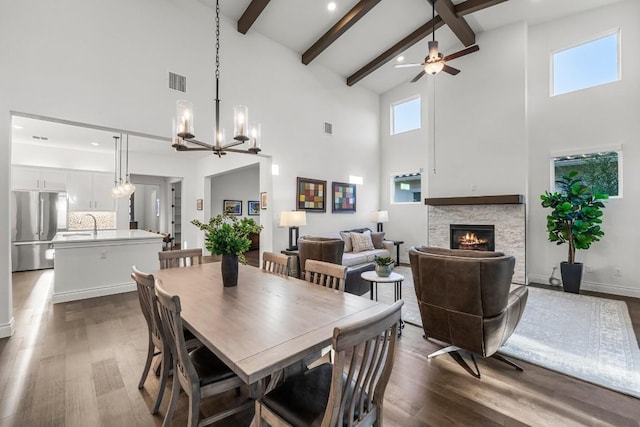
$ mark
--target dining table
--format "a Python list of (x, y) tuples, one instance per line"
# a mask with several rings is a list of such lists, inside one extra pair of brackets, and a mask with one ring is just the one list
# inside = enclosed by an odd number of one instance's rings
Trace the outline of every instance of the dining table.
[(370, 299), (330, 289), (289, 276), (277, 275), (252, 266), (240, 265), (237, 286), (223, 287), (220, 262), (177, 268), (164, 269), (153, 272), (159, 286), (169, 293), (180, 296), (182, 322), (203, 344), (223, 361), (248, 385), (263, 384), (262, 380), (274, 375), (331, 345), (334, 328), (360, 321), (383, 311), (388, 305)]

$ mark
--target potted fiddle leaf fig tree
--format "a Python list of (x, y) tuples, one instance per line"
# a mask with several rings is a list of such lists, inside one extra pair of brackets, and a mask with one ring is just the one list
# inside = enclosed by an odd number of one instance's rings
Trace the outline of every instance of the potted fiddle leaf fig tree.
[(566, 292), (579, 293), (583, 267), (582, 263), (576, 262), (576, 249), (587, 249), (595, 242), (599, 241), (604, 234), (601, 227), (604, 204), (601, 201), (608, 199), (608, 195), (593, 191), (584, 182), (577, 171), (571, 171), (556, 181), (558, 190), (552, 193), (546, 191), (541, 197), (543, 207), (553, 209), (547, 217), (548, 240), (559, 245), (568, 243), (568, 256), (567, 261), (561, 263), (561, 272), (563, 287)]
[(234, 215), (227, 213), (223, 213), (211, 218), (208, 223), (203, 223), (197, 220), (193, 220), (190, 222), (201, 230), (205, 231), (205, 246), (208, 251), (213, 254), (222, 256), (221, 268), (222, 272), (223, 284), (225, 287), (237, 285), (238, 271), (238, 260), (246, 265), (246, 259), (244, 253), (249, 250), (251, 241), (248, 237), (250, 233), (260, 233), (263, 227), (255, 222), (254, 218), (248, 218), (244, 217), (239, 219)]

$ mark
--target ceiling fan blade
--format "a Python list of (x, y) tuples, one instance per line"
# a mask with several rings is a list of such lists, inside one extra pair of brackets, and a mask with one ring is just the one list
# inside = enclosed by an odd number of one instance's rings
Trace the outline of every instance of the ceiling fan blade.
[(404, 64), (398, 64), (394, 65), (394, 68), (404, 68), (419, 67), (417, 66), (423, 67), (424, 65), (424, 63), (408, 63)]
[(459, 72), (460, 74), (460, 70), (449, 66), (445, 64), (444, 65), (442, 71), (447, 73), (451, 75), (457, 75)]
[(419, 80), (422, 76), (426, 74), (427, 73), (423, 70), (413, 78), (410, 82), (413, 83)]
[(479, 50), (479, 46), (478, 45), (474, 45), (449, 55), (445, 56), (443, 60), (447, 61), (458, 58), (465, 55), (475, 52)]

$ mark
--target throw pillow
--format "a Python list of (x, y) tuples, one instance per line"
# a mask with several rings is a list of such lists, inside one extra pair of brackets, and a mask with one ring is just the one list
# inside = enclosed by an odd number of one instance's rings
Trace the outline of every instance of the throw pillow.
[(351, 237), (353, 249), (354, 252), (358, 252), (370, 250), (375, 250), (371, 237), (371, 232), (368, 231), (364, 233), (351, 233)]
[(342, 239), (345, 243), (344, 252), (351, 252), (353, 251), (351, 235), (349, 232), (340, 231), (340, 235)]
[(384, 232), (372, 232), (371, 235), (372, 242), (375, 249), (384, 249), (383, 241), (384, 239)]

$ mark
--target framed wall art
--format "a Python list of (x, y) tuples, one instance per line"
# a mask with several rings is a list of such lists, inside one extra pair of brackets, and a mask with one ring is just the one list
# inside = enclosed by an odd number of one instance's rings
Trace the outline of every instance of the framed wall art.
[(260, 208), (264, 210), (268, 209), (267, 208), (267, 193), (265, 192), (261, 192), (260, 195)]
[(296, 202), (296, 210), (302, 210), (314, 212), (326, 212), (326, 181), (297, 177)]
[(230, 214), (240, 216), (238, 215), (242, 215), (242, 201), (240, 200), (224, 200), (223, 203), (223, 211)]
[(252, 216), (256, 216), (260, 214), (260, 202), (258, 201), (248, 201), (248, 215)]
[(337, 182), (332, 182), (332, 212), (340, 212), (349, 213), (356, 212), (356, 185), (354, 184)]

